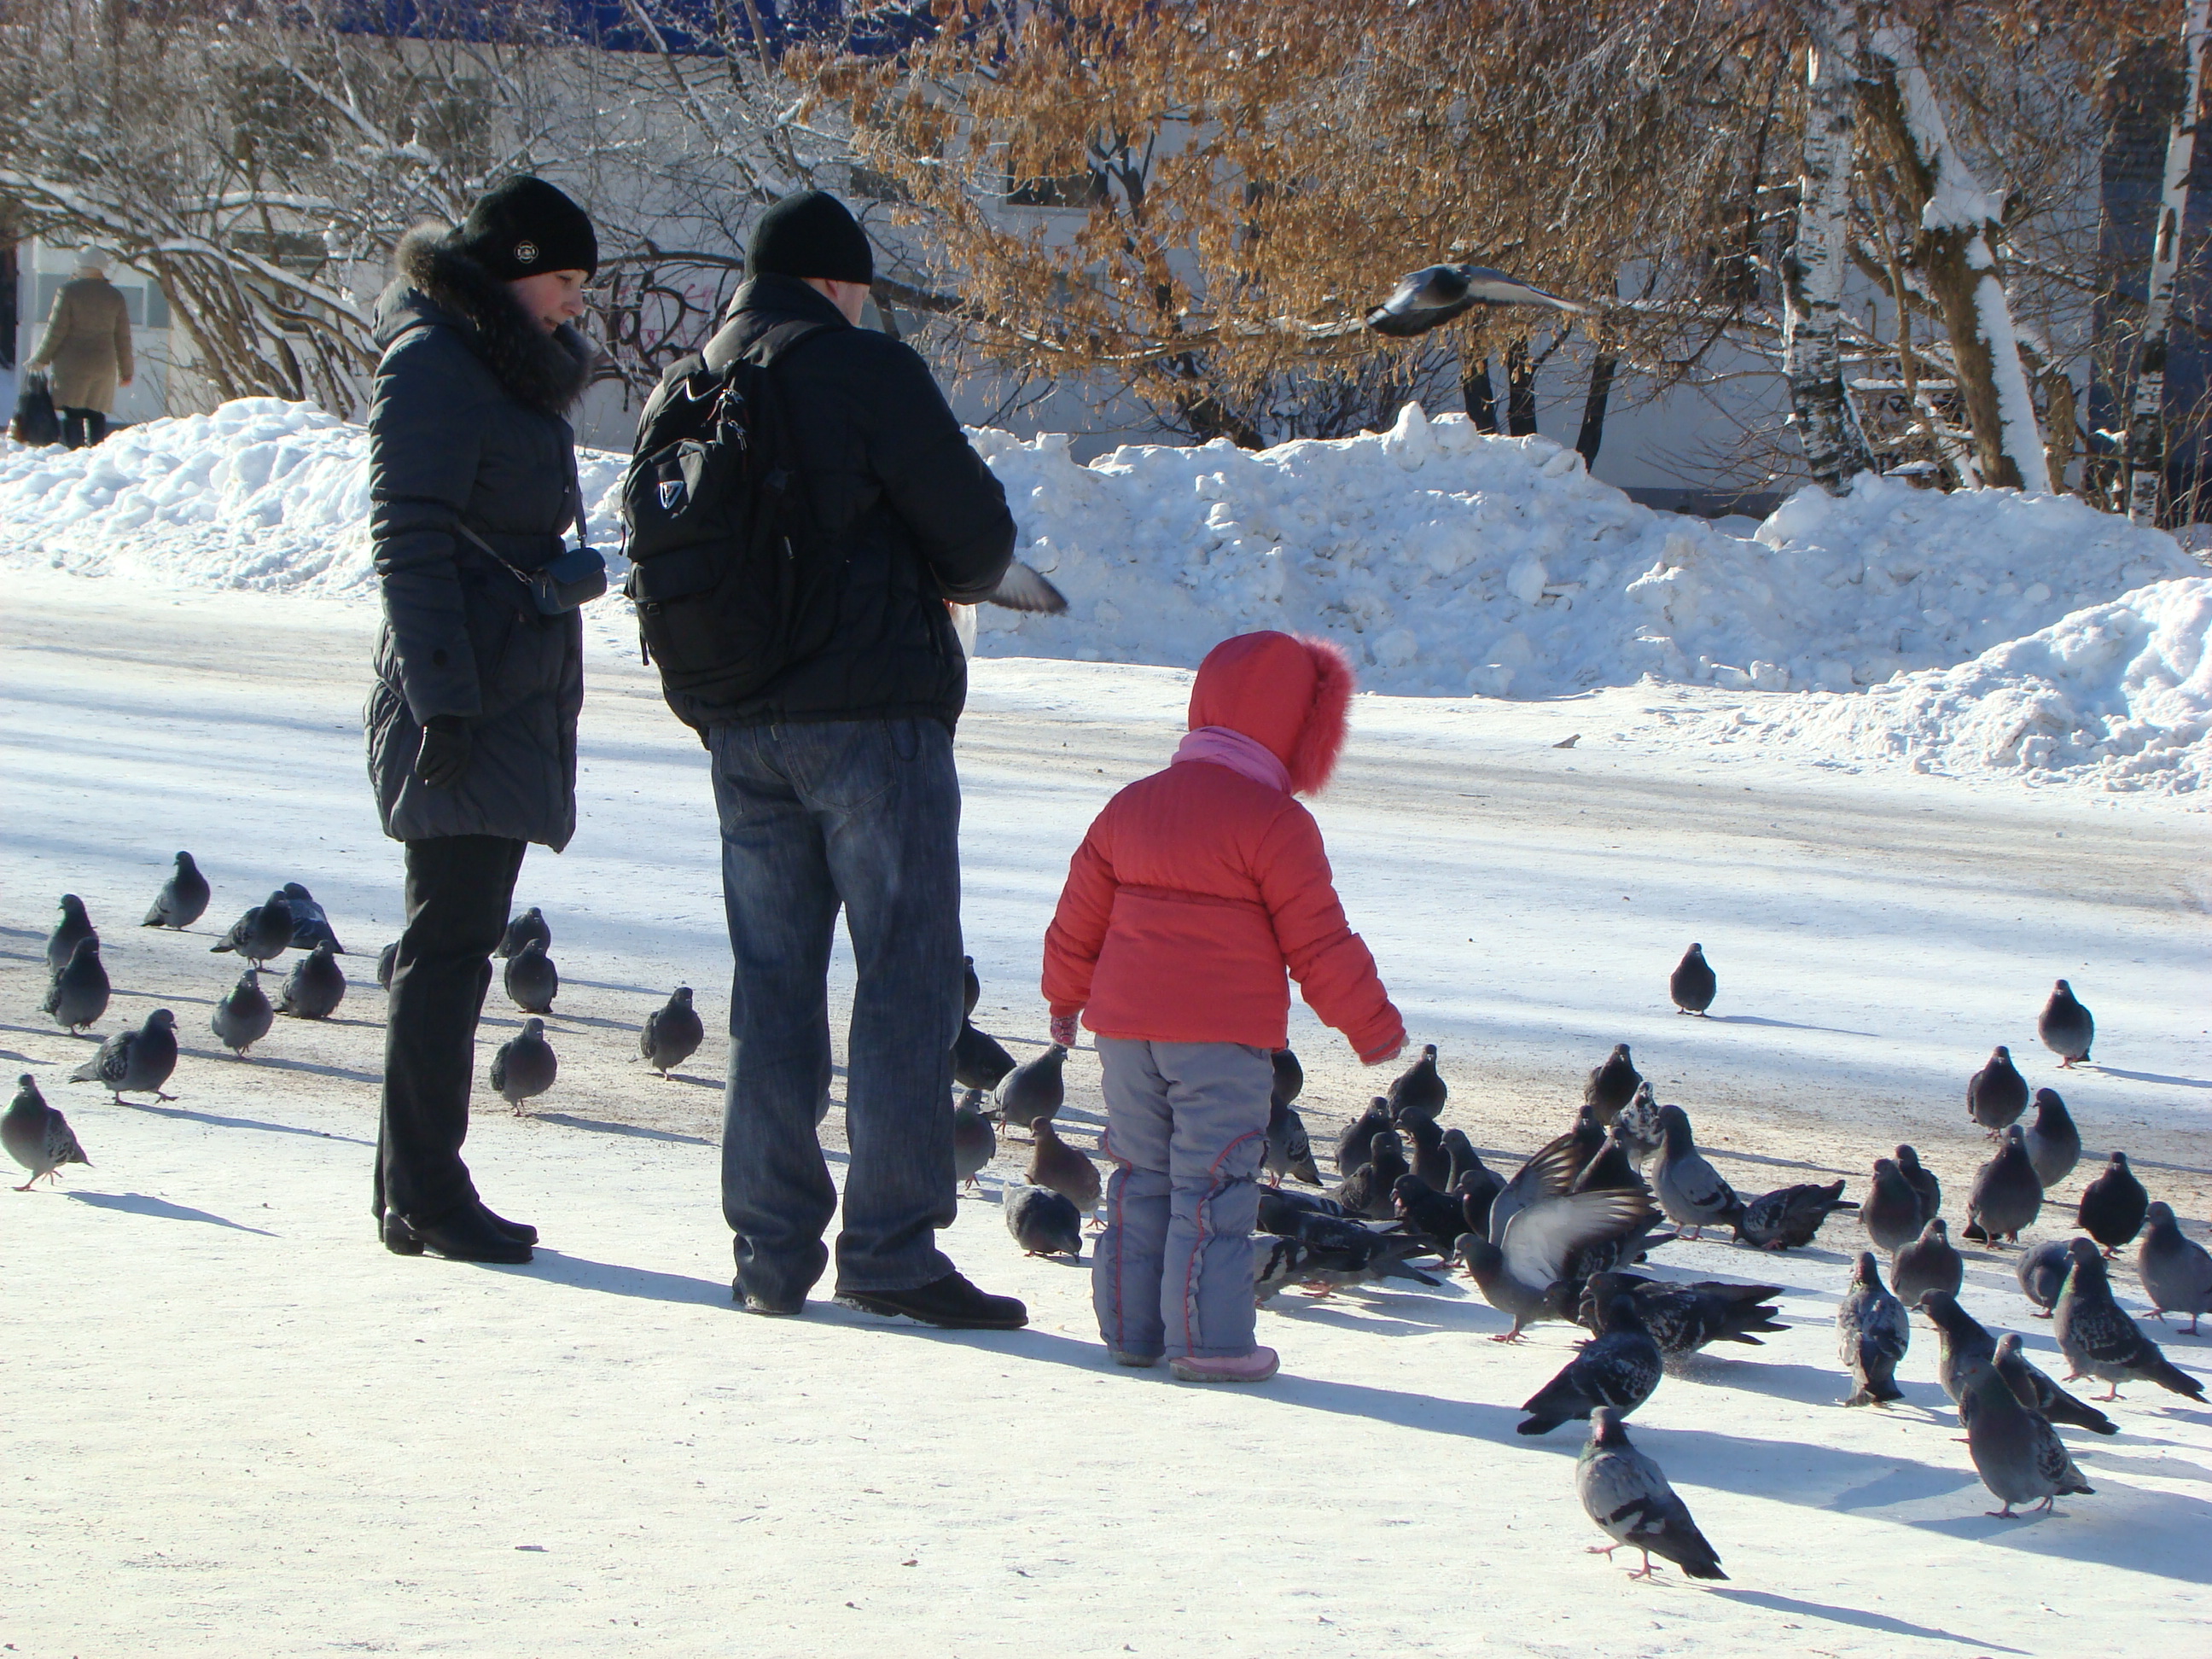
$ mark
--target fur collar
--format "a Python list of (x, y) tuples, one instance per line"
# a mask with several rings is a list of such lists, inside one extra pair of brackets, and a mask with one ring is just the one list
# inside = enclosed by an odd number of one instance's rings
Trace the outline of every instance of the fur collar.
[(574, 404), (586, 386), (596, 352), (575, 328), (566, 325), (549, 336), (524, 312), (506, 286), (476, 261), (453, 249), (446, 240), (447, 227), (427, 222), (407, 232), (397, 247), (394, 264), (398, 276), (451, 322), (510, 396), (527, 407), (549, 415), (562, 416)]

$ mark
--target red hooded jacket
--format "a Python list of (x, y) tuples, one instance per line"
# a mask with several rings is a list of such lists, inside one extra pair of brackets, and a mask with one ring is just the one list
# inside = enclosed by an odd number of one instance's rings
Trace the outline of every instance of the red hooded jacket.
[[(1270, 631), (1233, 637), (1209, 652), (1193, 684), (1188, 738), (1176, 763), (1121, 790), (1098, 816), (1075, 854), (1044, 948), (1043, 991), (1054, 1018), (1086, 1011), (1084, 1024), (1100, 1036), (1179, 1042), (1231, 1042), (1279, 1049), (1288, 1036), (1286, 968), (1320, 1018), (1342, 1031), (1364, 1060), (1385, 1058), (1405, 1040), (1403, 1023), (1378, 977), (1370, 952), (1346, 921), (1316, 822), (1294, 795), (1325, 786), (1344, 741), (1353, 674), (1343, 653), (1331, 644)], [(1196, 757), (1210, 747), (1224, 759)]]

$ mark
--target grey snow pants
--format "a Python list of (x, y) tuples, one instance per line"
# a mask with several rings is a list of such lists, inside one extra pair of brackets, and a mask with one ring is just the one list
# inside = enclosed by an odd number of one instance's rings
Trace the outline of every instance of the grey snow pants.
[(1099, 1036), (1108, 1122), (1101, 1148), (1116, 1166), (1106, 1189), (1107, 1224), (1094, 1252), (1093, 1294), (1102, 1337), (1110, 1350), (1135, 1356), (1231, 1357), (1250, 1352), (1255, 1346), (1254, 1226), (1273, 1079), (1272, 1057), (1266, 1048), (1226, 1042), (1173, 1043)]

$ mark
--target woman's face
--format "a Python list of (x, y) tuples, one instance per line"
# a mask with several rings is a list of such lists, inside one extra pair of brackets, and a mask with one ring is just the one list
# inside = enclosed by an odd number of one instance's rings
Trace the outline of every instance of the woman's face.
[(528, 316), (549, 334), (580, 317), (585, 310), (584, 291), (589, 275), (579, 269), (537, 273), (511, 281), (507, 284)]

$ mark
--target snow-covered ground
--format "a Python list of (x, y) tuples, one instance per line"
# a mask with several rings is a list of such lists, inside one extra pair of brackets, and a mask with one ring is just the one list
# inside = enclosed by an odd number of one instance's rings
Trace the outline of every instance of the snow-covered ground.
[[(1859, 1231), (1839, 1219), (1814, 1249), (1776, 1259), (1703, 1243), (1660, 1252), (1657, 1270), (1780, 1283), (1790, 1331), (1671, 1376), (1631, 1422), (1719, 1547), (1730, 1583), (1635, 1584), (1599, 1557), (1572, 1491), (1573, 1431), (1518, 1437), (1514, 1410), (1571, 1352), (1557, 1325), (1514, 1351), (1482, 1340), (1504, 1322), (1461, 1287), (1279, 1302), (1261, 1320), (1285, 1375), (1260, 1391), (1207, 1393), (1105, 1363), (1078, 1268), (1019, 1256), (994, 1201), (1026, 1150), (1003, 1154), (949, 1240), (975, 1279), (1030, 1299), (1030, 1331), (977, 1339), (881, 1326), (823, 1304), (796, 1322), (737, 1316), (714, 1183), (719, 1040), (665, 1085), (635, 1060), (635, 1024), (678, 979), (698, 987), (711, 1030), (726, 1006), (713, 828), (701, 756), (630, 654), (594, 653), (582, 739), (581, 830), (566, 856), (532, 852), (517, 899), (550, 915), (565, 987), (553, 1024), (562, 1081), (529, 1119), (484, 1111), (470, 1155), (493, 1202), (544, 1227), (549, 1248), (519, 1270), (392, 1259), (371, 1240), (367, 1180), (381, 1033), (369, 962), (396, 927), (398, 854), (375, 830), (357, 730), (374, 610), (363, 601), (65, 576), (9, 556), (0, 660), (0, 1045), (70, 1114), (94, 1161), (58, 1193), (0, 1194), (9, 1287), (0, 1440), (1, 1639), (23, 1655), (572, 1654), (1327, 1654), (2138, 1656), (2193, 1653), (2212, 1614), (2212, 1410), (2131, 1387), (2114, 1437), (2071, 1437), (2095, 1492), (2028, 1522), (1995, 1522), (1935, 1382), (1933, 1334), (1917, 1332), (1897, 1409), (1844, 1411), (1829, 1319)], [(1998, 1041), (2069, 1100), (2093, 1153), (2121, 1147), (2200, 1238), (2212, 1203), (2212, 845), (2187, 799), (1842, 769), (1698, 728), (1819, 703), (1803, 695), (1639, 683), (1540, 700), (1364, 696), (1341, 782), (1318, 806), (1345, 896), (1418, 1036), (1442, 1044), (1453, 1121), (1507, 1158), (1562, 1127), (1586, 1068), (1622, 1039), (1741, 1188), (1847, 1174), (1909, 1138), (1942, 1177), (1954, 1218), (1986, 1147), (1963, 1115), (1963, 1079)], [(966, 932), (987, 983), (980, 1019), (1024, 1054), (1043, 1038), (1037, 946), (1069, 851), (1108, 793), (1170, 753), (1188, 678), (1173, 668), (1028, 659), (981, 661), (961, 738)], [(326, 1026), (284, 1021), (245, 1063), (216, 1048), (205, 1018), (237, 970), (208, 935), (283, 879), (305, 881), (329, 907), (362, 983)], [(118, 989), (103, 1031), (171, 1006), (187, 1038), (172, 1106), (118, 1107), (62, 1077), (89, 1051), (37, 1014), (41, 937), (63, 890), (88, 900)], [(1300, 1009), (1293, 1024), (1316, 1135), (1346, 1121), (1374, 1083)], [(2062, 1075), (2033, 1035), (2040, 998), (2063, 973), (2098, 1013), (2098, 1065)], [(179, 845), (198, 853), (218, 896), (194, 936), (132, 927)], [(1970, 1256), (1968, 1307), (2063, 1369), (2012, 1285), (2009, 1257)], [(1674, 1015), (1664, 976), (1689, 939), (1703, 941), (1723, 983), (1712, 1021)], [(1067, 1113), (1080, 1138), (1097, 1121), (1096, 1060), (1078, 1054)], [(2179, 1364), (2212, 1375), (2212, 1340), (2153, 1328)], [(2088, 1158), (2033, 1235), (2063, 1230)], [(516, 1024), (495, 988), (488, 1042)]]

